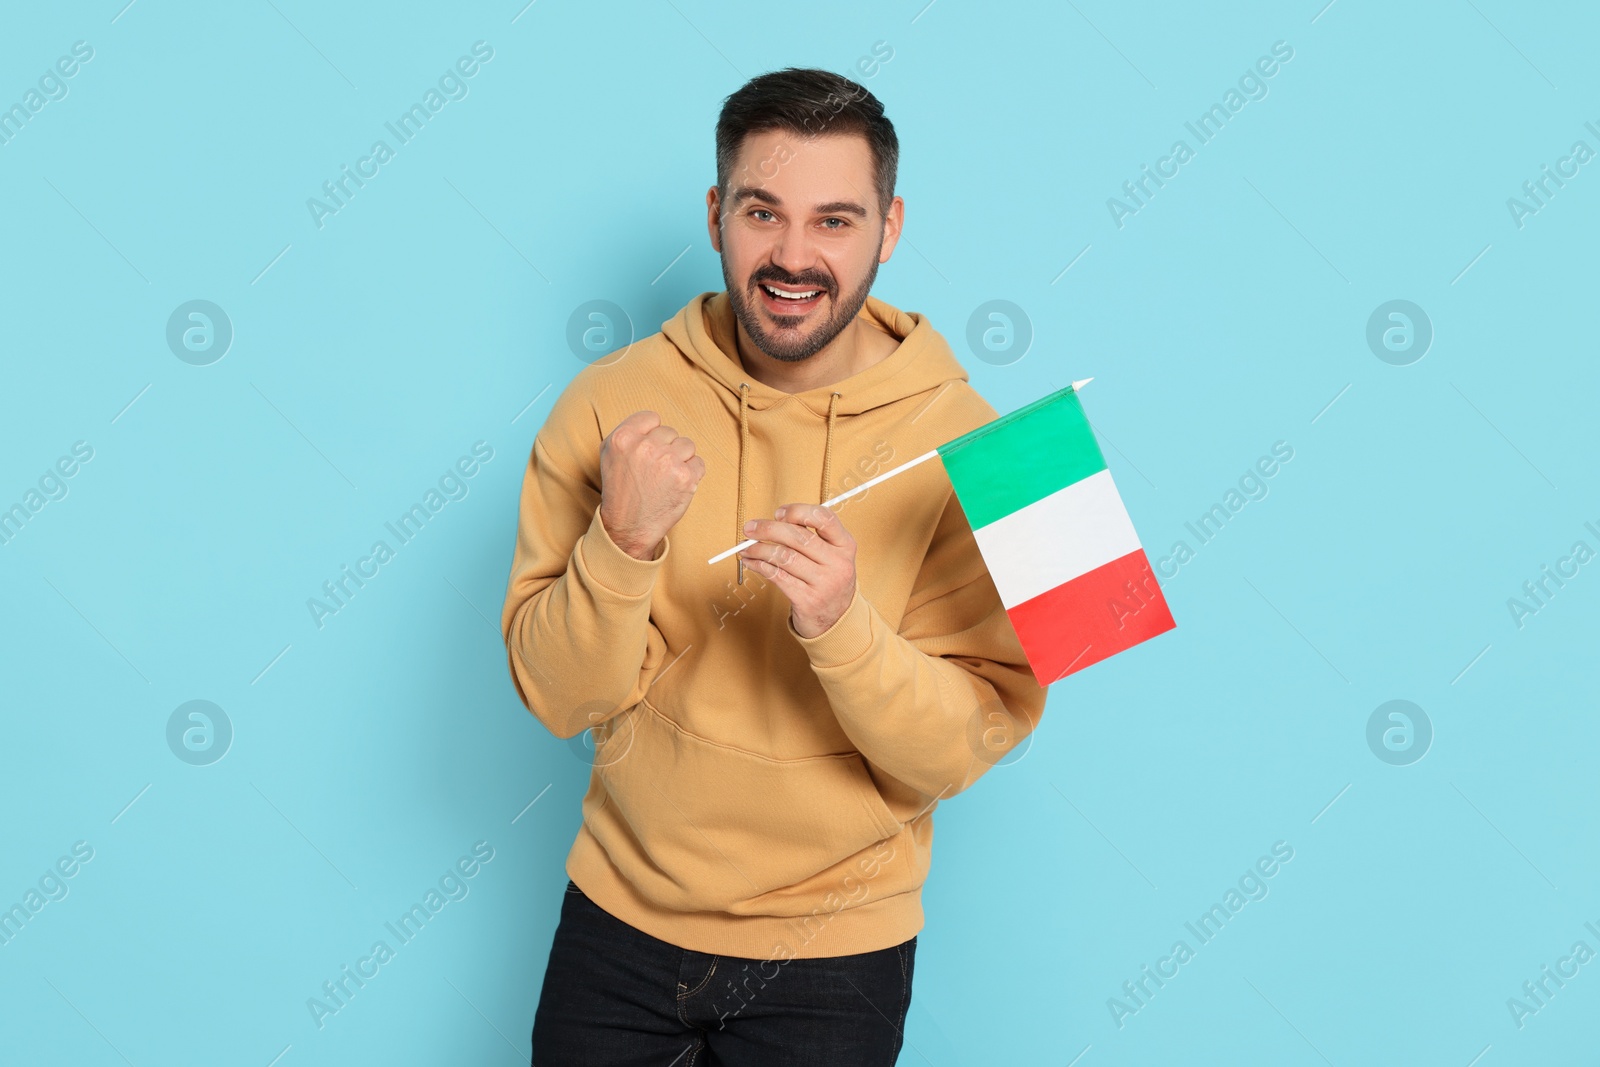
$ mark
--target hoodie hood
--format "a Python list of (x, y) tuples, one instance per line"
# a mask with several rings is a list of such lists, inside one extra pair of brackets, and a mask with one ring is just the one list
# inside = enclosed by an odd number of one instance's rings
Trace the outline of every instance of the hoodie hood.
[[(944, 339), (921, 314), (902, 311), (869, 295), (856, 318), (900, 341), (898, 347), (883, 359), (859, 373), (831, 384), (790, 394), (750, 377), (738, 358), (735, 318), (727, 292), (701, 293), (661, 327), (664, 335), (696, 366), (738, 400), (740, 421), (737, 500), (733, 522), (734, 542), (744, 542), (746, 460), (750, 416), (792, 398), (826, 424), (818, 504), (829, 499), (833, 438), (836, 417), (852, 416), (969, 378)], [(737, 582), (743, 584), (744, 561), (738, 557)]]

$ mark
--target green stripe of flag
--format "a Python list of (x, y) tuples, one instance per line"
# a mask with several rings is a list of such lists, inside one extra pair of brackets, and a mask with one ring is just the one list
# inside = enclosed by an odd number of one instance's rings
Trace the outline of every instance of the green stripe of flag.
[(1106, 463), (1074, 389), (1068, 386), (936, 447), (973, 531), (1106, 468)]

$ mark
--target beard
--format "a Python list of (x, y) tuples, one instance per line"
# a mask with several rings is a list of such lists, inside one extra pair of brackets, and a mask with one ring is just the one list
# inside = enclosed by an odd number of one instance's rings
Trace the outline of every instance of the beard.
[[(803, 272), (794, 276), (768, 263), (753, 272), (744, 289), (735, 286), (729, 274), (726, 255), (722, 256), (722, 271), (732, 307), (738, 321), (761, 351), (774, 359), (786, 362), (797, 362), (811, 357), (828, 345), (849, 325), (863, 307), (878, 270), (878, 254), (874, 254), (868, 274), (858, 287), (841, 301), (835, 279), (821, 272)], [(764, 282), (792, 291), (822, 289), (833, 312), (807, 334), (797, 333), (806, 316), (796, 315), (772, 315), (775, 330), (768, 329), (761, 309), (757, 308), (757, 286)]]

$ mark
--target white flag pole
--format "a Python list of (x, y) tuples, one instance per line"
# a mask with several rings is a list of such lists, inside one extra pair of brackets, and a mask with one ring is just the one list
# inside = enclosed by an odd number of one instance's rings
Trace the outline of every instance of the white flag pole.
[[(901, 473), (939, 454), (935, 448), (823, 502), (821, 506), (831, 507), (850, 497)], [(714, 564), (758, 543), (757, 539), (745, 539), (744, 541), (710, 558), (707, 564)], [(1092, 378), (1072, 382), (1074, 392), (1089, 383)]]
[[(831, 507), (848, 498), (888, 479), (939, 454), (937, 449), (933, 449), (823, 502), (821, 506)], [(748, 539), (710, 558), (707, 563), (713, 564), (758, 543), (758, 539)]]

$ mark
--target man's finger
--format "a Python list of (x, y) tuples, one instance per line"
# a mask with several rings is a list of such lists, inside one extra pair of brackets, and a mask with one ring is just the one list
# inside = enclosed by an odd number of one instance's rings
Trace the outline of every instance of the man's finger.
[(752, 520), (753, 525), (744, 536), (756, 539), (761, 545), (755, 546), (780, 547), (819, 565), (825, 564), (827, 556), (834, 550), (816, 530), (793, 524), (785, 520), (777, 519), (761, 520)]
[(852, 543), (852, 538), (833, 509), (814, 504), (796, 503), (780, 508), (782, 521), (814, 529), (823, 540), (835, 547), (846, 547)]
[(763, 542), (743, 550), (739, 553), (749, 567), (753, 561), (758, 561), (779, 572), (775, 575), (762, 568), (753, 567), (757, 572), (768, 578), (781, 578), (780, 584), (791, 579), (796, 583), (809, 586), (818, 581), (824, 574), (824, 564), (791, 547)]

